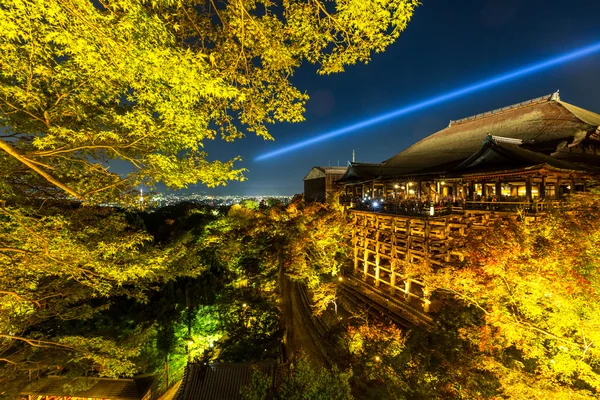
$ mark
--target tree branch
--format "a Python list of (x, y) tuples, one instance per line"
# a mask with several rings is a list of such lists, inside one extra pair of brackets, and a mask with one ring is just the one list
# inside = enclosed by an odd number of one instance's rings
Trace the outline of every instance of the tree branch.
[(0, 338), (6, 338), (6, 339), (22, 341), (34, 347), (46, 348), (54, 346), (74, 350), (73, 346), (64, 345), (59, 343), (47, 341), (31, 339), (25, 338), (23, 337), (4, 334), (0, 334)]
[(15, 292), (10, 291), (0, 290), (0, 294), (3, 294), (12, 296), (18, 299), (19, 300), (32, 303), (36, 305), (39, 308), (41, 308), (39, 301), (35, 300), (28, 299), (20, 295)]
[(93, 194), (101, 192), (120, 185), (129, 180), (129, 178), (125, 178), (120, 180), (119, 181), (101, 188), (89, 191), (84, 194), (86, 197)]
[(31, 169), (36, 172), (45, 179), (56, 186), (63, 190), (70, 195), (78, 199), (82, 199), (83, 197), (73, 190), (46, 172), (29, 160), (20, 154), (11, 146), (3, 140), (0, 139), (0, 148), (13, 157)]
[(0, 247), (0, 252), (6, 251), (11, 252), (16, 252), (24, 254), (31, 254), (31, 252), (29, 251), (17, 248), (7, 247)]

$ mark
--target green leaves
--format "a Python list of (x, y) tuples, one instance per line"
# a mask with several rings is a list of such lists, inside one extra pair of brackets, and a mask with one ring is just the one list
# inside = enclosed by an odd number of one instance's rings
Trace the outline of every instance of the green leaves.
[[(203, 269), (202, 265), (186, 262), (188, 244), (183, 239), (164, 246), (152, 245), (153, 239), (149, 234), (129, 224), (126, 216), (112, 208), (73, 207), (66, 205), (60, 207), (26, 208), (0, 207), (0, 357), (13, 363), (14, 369), (0, 367), (0, 386), (7, 386), (15, 378), (17, 382), (30, 371), (42, 374), (57, 367), (68, 369), (74, 374), (87, 374), (91, 369), (103, 376), (117, 377), (135, 371), (133, 360), (139, 353), (140, 343), (132, 343), (94, 331), (85, 335), (75, 336), (69, 329), (59, 328), (74, 321), (87, 321), (91, 324), (102, 313), (109, 309), (113, 298), (128, 298), (143, 302), (147, 301), (152, 289), (161, 284), (181, 277), (198, 275)], [(132, 337), (143, 334), (130, 332)]]
[[(304, 59), (319, 64), (321, 73), (339, 72), (347, 65), (368, 61), (373, 50), (380, 51), (393, 42), (409, 20), (417, 2), (410, 0), (324, 2), (320, 0), (271, 2), (240, 1), (224, 3), (216, 9), (204, 3), (124, 0), (103, 2), (102, 6), (86, 0), (69, 1), (7, 0), (0, 11), (0, 122), (14, 138), (9, 144), (19, 149), (20, 161), (31, 160), (61, 183), (59, 187), (91, 202), (116, 201), (127, 188), (141, 184), (152, 186), (160, 181), (177, 190), (199, 182), (209, 186), (222, 185), (231, 180), (242, 180), (244, 170), (233, 165), (240, 159), (210, 161), (198, 148), (219, 135), (226, 141), (238, 140), (250, 131), (266, 139), (272, 139), (267, 126), (276, 122), (298, 122), (303, 120), (304, 104), (309, 98), (289, 81)], [(106, 169), (103, 162), (119, 159), (128, 164), (130, 172), (121, 179)]]

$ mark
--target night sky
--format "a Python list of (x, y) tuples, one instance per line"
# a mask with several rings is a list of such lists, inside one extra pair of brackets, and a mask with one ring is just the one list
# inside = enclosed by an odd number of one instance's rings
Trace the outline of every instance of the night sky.
[(248, 169), (247, 182), (230, 184), (224, 188), (208, 189), (200, 185), (190, 188), (189, 192), (223, 195), (292, 195), (303, 191), (303, 178), (314, 165), (346, 165), (355, 149), (357, 162), (381, 162), (421, 139), (447, 126), (450, 119), (458, 119), (548, 94), (560, 89), (561, 100), (600, 113), (600, 53), (441, 104), (394, 120), (273, 158), (262, 161), (253, 160), (259, 155), (299, 141), (427, 98), (504, 72), (600, 41), (600, 0), (465, 0), (461, 1), (423, 0), (407, 28), (396, 42), (383, 53), (373, 55), (372, 63), (348, 67), (345, 73), (327, 76), (317, 76), (315, 66), (307, 64), (300, 68), (293, 79), (295, 85), (310, 95), (304, 122), (295, 124), (277, 124), (269, 129), (276, 141), (265, 142), (251, 135), (233, 144), (218, 141), (207, 143), (206, 149), (211, 158), (228, 159), (240, 154), (244, 161), (238, 165)]

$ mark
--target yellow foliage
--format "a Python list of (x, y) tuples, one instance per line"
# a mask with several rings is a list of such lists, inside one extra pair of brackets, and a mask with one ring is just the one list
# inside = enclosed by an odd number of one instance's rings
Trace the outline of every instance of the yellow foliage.
[[(290, 83), (293, 72), (305, 60), (319, 65), (319, 72), (325, 74), (342, 71), (345, 65), (369, 61), (372, 52), (382, 51), (395, 40), (411, 18), (418, 0), (341, 0), (223, 1), (216, 7), (210, 2), (118, 0), (96, 2), (87, 0), (6, 0), (0, 9), (0, 160), (3, 179), (25, 167), (29, 169), (28, 179), (41, 179), (75, 197), (89, 201), (123, 200), (120, 196), (125, 189), (143, 184), (151, 187), (160, 181), (177, 190), (199, 182), (207, 186), (223, 185), (232, 180), (244, 180), (243, 168), (236, 167), (237, 157), (227, 161), (213, 160), (202, 149), (206, 142), (219, 137), (228, 142), (244, 137), (247, 131), (270, 140), (267, 124), (302, 121), (307, 95)], [(105, 167), (108, 160), (122, 160), (131, 171), (124, 178)], [(22, 194), (23, 188), (12, 183), (11, 191)]]

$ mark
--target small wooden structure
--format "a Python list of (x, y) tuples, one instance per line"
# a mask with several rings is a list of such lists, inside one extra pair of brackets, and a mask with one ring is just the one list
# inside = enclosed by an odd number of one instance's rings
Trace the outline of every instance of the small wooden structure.
[(182, 383), (175, 397), (175, 400), (239, 400), (242, 398), (240, 392), (241, 388), (250, 383), (251, 377), (255, 369), (270, 378), (272, 388), (276, 383), (277, 362), (260, 362), (258, 363), (188, 363)]
[(341, 187), (335, 183), (343, 177), (346, 171), (346, 167), (332, 167), (314, 166), (304, 178), (304, 198), (308, 201), (317, 201), (324, 202), (330, 194)]
[(462, 239), (468, 229), (485, 229), (489, 226), (515, 217), (535, 218), (570, 194), (586, 190), (591, 183), (600, 176), (600, 115), (560, 101), (558, 93), (449, 123), (448, 127), (424, 139), (387, 160), (378, 164), (351, 163), (340, 183), (345, 186), (345, 196), (341, 199), (349, 208), (352, 218), (355, 274), (369, 284), (389, 294), (403, 299), (406, 305), (420, 312), (434, 311), (437, 306), (428, 289), (421, 282), (407, 278), (401, 266), (402, 262), (423, 263), (435, 267), (463, 257), (461, 250)]

